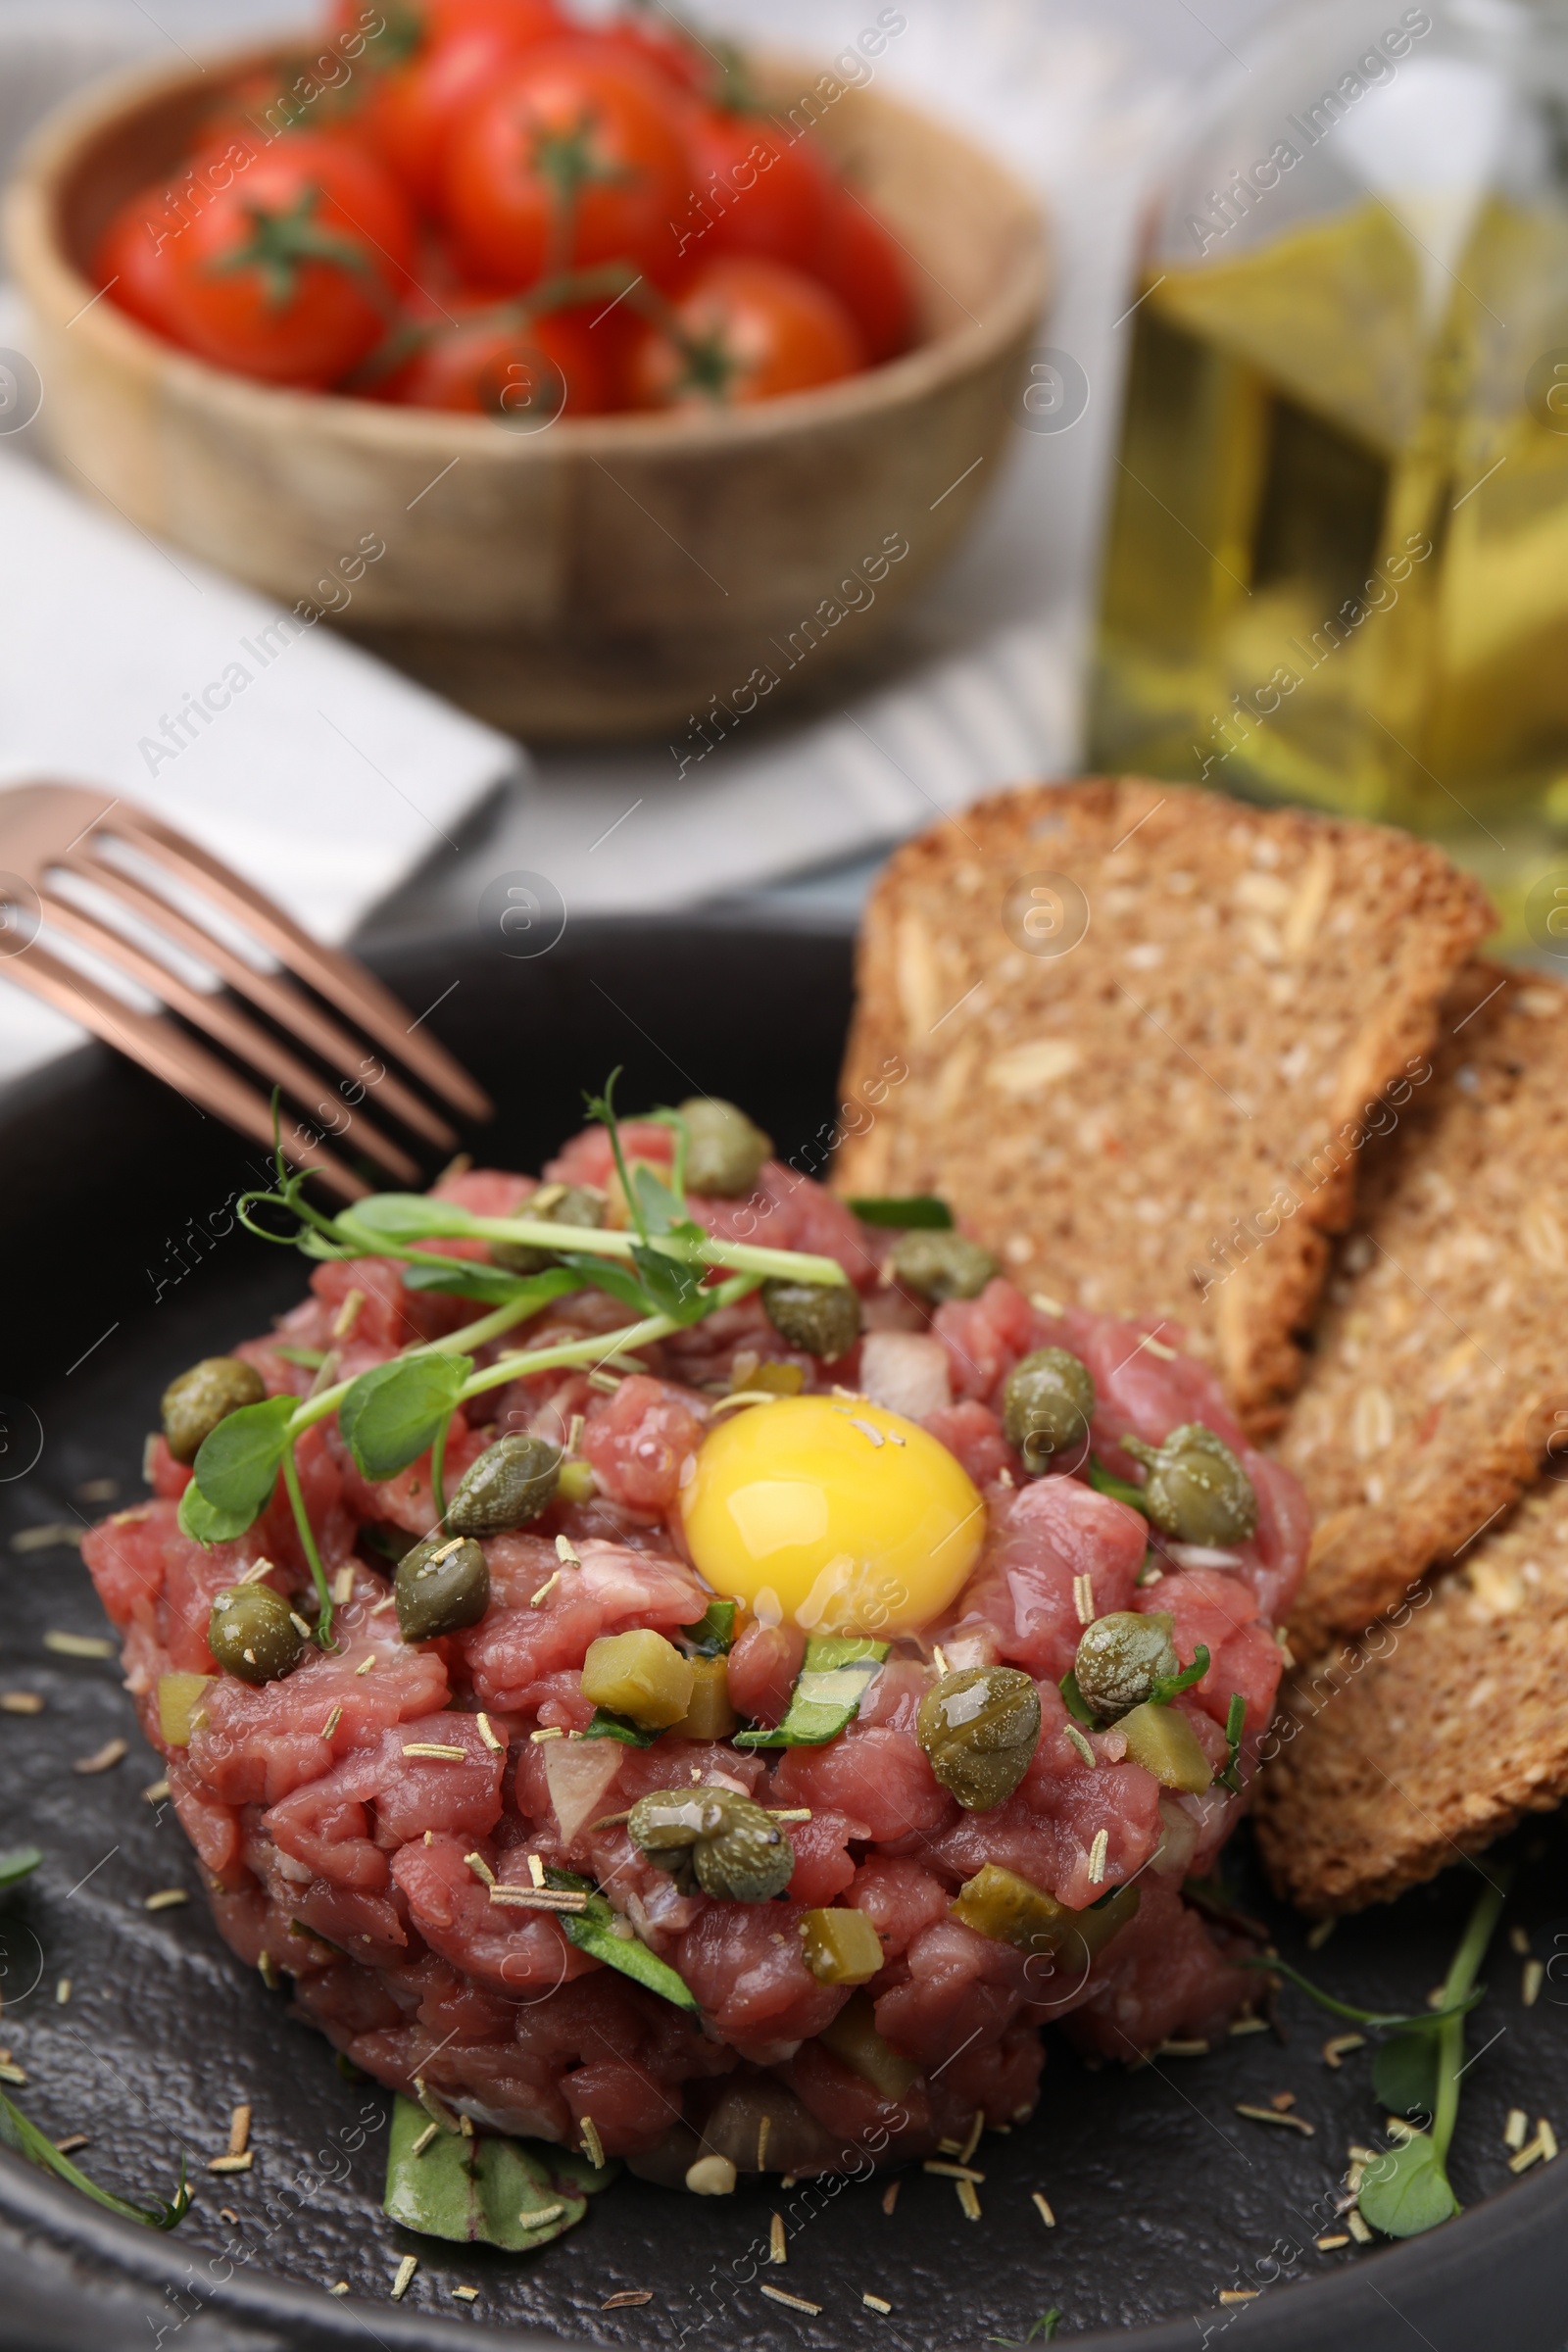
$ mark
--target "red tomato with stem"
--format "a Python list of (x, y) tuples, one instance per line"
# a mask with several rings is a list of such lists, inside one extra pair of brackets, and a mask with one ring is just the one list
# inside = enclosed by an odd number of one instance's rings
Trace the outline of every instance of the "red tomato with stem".
[(807, 271), (813, 270), (838, 189), (826, 163), (809, 134), (794, 137), (763, 114), (701, 109), (689, 120), (687, 135), (693, 161), (692, 197), (675, 220), (678, 253), (689, 262), (742, 254), (759, 256)]
[(666, 277), (672, 266), (668, 222), (685, 201), (691, 165), (669, 93), (652, 73), (622, 61), (602, 62), (590, 41), (544, 47), (520, 62), (461, 122), (448, 148), (444, 211), (460, 260), (481, 280), (513, 291), (526, 288), (546, 273), (619, 260), (655, 277)]
[[(301, 132), (260, 153), (169, 239), (171, 329), (179, 341), (214, 365), (272, 382), (325, 389), (366, 357), (382, 338), (393, 316), (414, 250), (414, 221), (403, 194), (376, 160), (346, 139)], [(204, 158), (195, 158), (192, 169), (199, 181)]]
[(632, 405), (647, 408), (743, 405), (817, 386), (856, 372), (866, 365), (865, 347), (852, 317), (832, 293), (805, 274), (758, 258), (734, 258), (706, 265), (674, 306), (667, 327), (647, 325), (633, 346), (627, 366), (627, 391)]
[(833, 196), (813, 265), (815, 274), (840, 297), (857, 321), (865, 340), (871, 365), (881, 364), (906, 349), (914, 339), (915, 315), (909, 263), (884, 224), (854, 191), (841, 187)]
[(612, 405), (614, 387), (610, 346), (594, 336), (588, 316), (572, 312), (550, 313), (531, 320), (514, 315), (512, 306), (490, 306), (449, 327), (436, 327), (420, 350), (379, 389), (380, 397), (405, 405), (489, 416), (519, 432), (541, 429), (560, 416), (599, 415)]
[(366, 85), (359, 121), (363, 134), (426, 211), (438, 202), (448, 142), (461, 117), (515, 59), (540, 42), (562, 37), (571, 28), (552, 0), (421, 0), (412, 17), (412, 42), (400, 17), (388, 15), (388, 31), (367, 47), (367, 62), (373, 70)]
[(172, 305), (172, 275), (169, 242), (172, 226), (171, 192), (163, 183), (154, 183), (126, 198), (110, 220), (93, 253), (90, 274), (117, 306), (159, 334), (171, 337), (176, 335)]

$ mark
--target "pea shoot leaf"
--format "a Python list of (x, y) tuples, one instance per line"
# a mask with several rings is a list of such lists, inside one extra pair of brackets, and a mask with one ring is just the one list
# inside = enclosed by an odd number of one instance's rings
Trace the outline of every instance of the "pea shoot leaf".
[(1484, 1999), (1486, 1986), (1476, 1986), (1444, 2008), (1416, 2013), (1387, 2013), (1373, 2011), (1336, 1997), (1318, 1986), (1288, 1962), (1274, 1954), (1237, 1956), (1232, 1964), (1284, 1977), (1328, 2013), (1380, 2032), (1395, 2033), (1422, 2031), (1443, 2023), (1446, 2019), (1466, 2014)]
[(1432, 2140), (1419, 2132), (1399, 2146), (1382, 2154), (1363, 2171), (1357, 2201), (1365, 2221), (1390, 2237), (1407, 2237), (1422, 2233), (1451, 2217), (1459, 2208)]
[(1437, 2034), (1430, 2029), (1392, 2036), (1375, 2051), (1372, 2067), (1372, 2083), (1377, 2097), (1392, 2112), (1402, 2115), (1431, 2117), (1436, 2105), (1440, 2057)]
[(954, 1223), (952, 1212), (945, 1201), (934, 1196), (907, 1197), (850, 1197), (847, 1206), (862, 1222), (876, 1227), (902, 1230), (950, 1230)]
[(156, 2199), (145, 2209), (101, 2188), (54, 2146), (47, 2136), (4, 2093), (0, 2091), (0, 2142), (44, 2171), (54, 2174), (93, 2202), (120, 2217), (159, 2230), (172, 2230), (186, 2215), (191, 2199), (181, 2157), (174, 2196), (169, 2203)]
[(701, 2006), (678, 1974), (638, 1939), (616, 1933), (616, 1916), (607, 1899), (583, 1877), (545, 1866), (546, 1884), (555, 1887), (588, 1892), (588, 1908), (580, 1915), (561, 1914), (558, 1921), (568, 1940), (681, 2008), (695, 2013)]
[(654, 1310), (684, 1326), (701, 1319), (706, 1310), (701, 1286), (701, 1270), (636, 1244), (631, 1253), (642, 1280), (644, 1292)]
[(550, 1267), (530, 1276), (519, 1276), (493, 1265), (463, 1259), (448, 1259), (438, 1263), (405, 1264), (401, 1275), (406, 1287), (417, 1291), (449, 1293), (496, 1305), (517, 1305), (522, 1321), (554, 1299), (583, 1288), (581, 1275), (564, 1266)]
[(39, 1866), (43, 1858), (41, 1850), (33, 1844), (0, 1851), (0, 1893), (20, 1883)]
[(637, 1162), (631, 1170), (634, 1191), (648, 1234), (666, 1234), (690, 1222), (684, 1203), (647, 1162)]
[(373, 1253), (385, 1245), (405, 1246), (422, 1239), (472, 1236), (478, 1231), (475, 1218), (456, 1203), (416, 1194), (384, 1193), (368, 1197), (339, 1213), (334, 1226), (340, 1238)]
[(206, 1437), (195, 1458), (192, 1483), (181, 1499), (179, 1522), (185, 1532), (205, 1544), (233, 1540), (247, 1530), (270, 1500), (287, 1446), (289, 1429), (298, 1399), (285, 1394), (240, 1408), (227, 1415)]
[(627, 1306), (639, 1317), (652, 1312), (645, 1287), (635, 1267), (621, 1260), (563, 1253), (562, 1267), (571, 1270), (583, 1284), (601, 1289)]
[(384, 2209), (393, 2219), (418, 2233), (457, 2242), (493, 2244), (509, 2251), (525, 2251), (547, 2243), (583, 2220), (589, 2192), (607, 2185), (619, 2170), (618, 2164), (598, 2170), (563, 2148), (496, 2135), (462, 2135), (439, 2129), (428, 2138), (431, 2120), (420, 2106), (399, 2095), (395, 2101), (389, 2138)]
[(473, 1369), (472, 1358), (463, 1354), (429, 1353), (400, 1357), (375, 1367), (356, 1380), (339, 1407), (339, 1427), (362, 1473), (371, 1481), (391, 1478), (427, 1450), (457, 1401), (460, 1391)]

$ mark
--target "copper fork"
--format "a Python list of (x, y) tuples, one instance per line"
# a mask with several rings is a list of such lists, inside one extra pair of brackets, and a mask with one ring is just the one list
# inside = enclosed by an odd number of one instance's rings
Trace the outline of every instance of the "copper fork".
[[(316, 941), (264, 894), (150, 811), (96, 790), (38, 782), (0, 792), (0, 976), (19, 982), (207, 1110), (268, 1146), (272, 1140), (271, 1089), (307, 1113), (304, 1121), (280, 1109), (279, 1141), (294, 1165), (311, 1165), (340, 1198), (359, 1199), (372, 1189), (323, 1145), (327, 1133), (406, 1186), (422, 1182), (417, 1162), (361, 1107), (373, 1094), (381, 1112), (432, 1146), (449, 1151), (458, 1139), (445, 1118), (382, 1058), (391, 1056), (449, 1107), (473, 1120), (491, 1115), (490, 1101), (457, 1061), (360, 962)], [(199, 1033), (264, 1081), (260, 1088), (192, 1034)], [(94, 961), (130, 985), (122, 992), (94, 974)], [(56, 942), (87, 952), (82, 961), (57, 951)], [(274, 1026), (267, 1028), (235, 1000), (244, 1000)]]

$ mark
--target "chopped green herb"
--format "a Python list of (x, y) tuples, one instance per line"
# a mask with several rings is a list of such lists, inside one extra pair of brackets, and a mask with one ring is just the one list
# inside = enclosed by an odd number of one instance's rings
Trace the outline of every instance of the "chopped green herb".
[(626, 1717), (597, 1706), (591, 1720), (582, 1733), (583, 1739), (611, 1739), (631, 1746), (646, 1747), (652, 1745), (659, 1734), (636, 1724)]
[(620, 2169), (617, 2163), (596, 2169), (571, 2151), (554, 2145), (487, 2134), (468, 2135), (440, 2130), (430, 2138), (430, 2120), (422, 2106), (401, 2096), (395, 2099), (389, 2138), (384, 2209), (396, 2222), (422, 2234), (457, 2242), (492, 2244), (509, 2251), (526, 2251), (544, 2245), (583, 2219), (589, 2194), (609, 2184)]
[(805, 1658), (784, 1718), (776, 1729), (754, 1729), (735, 1735), (734, 1743), (738, 1747), (766, 1748), (824, 1743), (840, 1735), (857, 1714), (866, 1690), (887, 1656), (889, 1644), (858, 1636), (812, 1637), (808, 1642)]
[(1246, 1718), (1246, 1699), (1241, 1693), (1233, 1692), (1229, 1702), (1226, 1725), (1227, 1756), (1225, 1765), (1215, 1776), (1216, 1783), (1237, 1793), (1240, 1788), (1238, 1764)]
[(18, 1884), (33, 1872), (40, 1864), (43, 1858), (41, 1850), (34, 1845), (28, 1845), (0, 1852), (0, 1892)]
[(589, 1901), (583, 1914), (560, 1914), (559, 1926), (571, 1942), (681, 2008), (696, 2013), (701, 2006), (678, 1974), (637, 1938), (617, 1933), (617, 1917), (606, 1897), (587, 1879), (546, 1865), (544, 1882), (552, 1887), (588, 1893)]
[(273, 1342), (271, 1351), (283, 1360), (301, 1368), (318, 1370), (326, 1360), (326, 1350)]
[(991, 2343), (1011, 2347), (1013, 2352), (1039, 2339), (1050, 2342), (1054, 2340), (1063, 2315), (1059, 2308), (1054, 2307), (1036, 2319), (1023, 2338), (1009, 2338), (998, 2335), (988, 2336), (985, 2340)]
[(1147, 1516), (1146, 1503), (1143, 1489), (1133, 1483), (1119, 1479), (1102, 1467), (1097, 1456), (1091, 1455), (1088, 1470), (1088, 1482), (1094, 1490), (1125, 1503)]
[(733, 1600), (715, 1599), (710, 1601), (703, 1617), (696, 1623), (683, 1629), (682, 1638), (688, 1647), (701, 1657), (712, 1657), (728, 1653), (733, 1645), (735, 1621), (739, 1605)]
[(954, 1226), (952, 1211), (944, 1200), (934, 1196), (907, 1197), (851, 1197), (845, 1204), (863, 1224), (898, 1230), (948, 1230)]
[(118, 2197), (100, 2187), (64, 2155), (50, 2141), (4, 2093), (0, 2091), (0, 2142), (41, 2169), (52, 2173), (104, 2209), (142, 2226), (166, 2231), (176, 2227), (189, 2209), (191, 2194), (186, 2180), (184, 2161), (181, 2156), (174, 2195), (169, 2203), (156, 2199), (145, 2208)]
[(1147, 1704), (1164, 1705), (1201, 1681), (1210, 1664), (1210, 1653), (1206, 1645), (1200, 1643), (1196, 1647), (1192, 1663), (1176, 1675), (1156, 1678), (1150, 1690)]

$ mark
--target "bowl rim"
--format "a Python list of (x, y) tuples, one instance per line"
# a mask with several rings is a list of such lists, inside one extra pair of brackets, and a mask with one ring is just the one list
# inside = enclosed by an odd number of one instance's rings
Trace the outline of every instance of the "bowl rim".
[[(998, 289), (987, 315), (882, 364), (826, 385), (729, 410), (567, 417), (536, 434), (509, 433), (492, 419), (272, 384), (214, 366), (165, 340), (101, 296), (68, 250), (61, 216), (61, 191), (89, 146), (124, 119), (177, 92), (209, 81), (216, 95), (223, 82), (296, 56), (295, 46), (275, 40), (220, 50), (198, 66), (137, 65), (103, 76), (54, 109), (32, 132), (14, 167), (0, 212), (6, 255), (28, 307), (47, 327), (82, 329), (103, 357), (152, 387), (161, 379), (236, 423), (292, 432), (308, 417), (327, 433), (395, 455), (488, 454), (501, 463), (542, 463), (553, 451), (589, 457), (612, 452), (679, 458), (719, 448), (762, 446), (912, 407), (991, 365), (1043, 320), (1054, 280), (1051, 234), (1038, 196), (1019, 175), (963, 130), (884, 89), (849, 88), (888, 115), (939, 137), (996, 184), (1011, 224)], [(762, 74), (819, 75), (826, 68), (785, 53), (758, 49), (750, 59)]]

